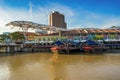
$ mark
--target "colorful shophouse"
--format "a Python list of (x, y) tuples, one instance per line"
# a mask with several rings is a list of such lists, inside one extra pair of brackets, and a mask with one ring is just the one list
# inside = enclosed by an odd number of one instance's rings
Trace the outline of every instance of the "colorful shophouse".
[(64, 39), (79, 40), (86, 40), (90, 39), (95, 40), (105, 40), (109, 39), (114, 40), (120, 40), (120, 30), (116, 29), (70, 29), (72, 30), (62, 31), (61, 30), (61, 34), (57, 33), (51, 34), (43, 34), (35, 36), (35, 41), (54, 41), (60, 39)]

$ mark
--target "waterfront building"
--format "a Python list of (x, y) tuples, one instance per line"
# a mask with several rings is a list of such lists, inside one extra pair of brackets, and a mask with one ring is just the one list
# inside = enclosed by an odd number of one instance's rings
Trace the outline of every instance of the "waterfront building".
[(116, 40), (114, 39), (119, 40), (120, 40), (120, 30), (112, 29), (70, 29), (72, 30), (62, 31), (61, 32), (61, 36), (59, 36), (59, 33), (49, 34), (42, 34), (36, 37), (40, 38), (39, 39), (39, 41), (45, 41), (47, 40), (50, 41), (48, 40), (53, 41), (60, 39), (66, 39), (77, 40), (81, 41), (82, 40), (86, 40), (90, 39), (95, 40), (108, 40), (106, 39), (112, 40)]
[(54, 26), (58, 28), (62, 28), (66, 29), (67, 28), (67, 24), (66, 24), (64, 15), (58, 12), (58, 11), (54, 11), (50, 13), (49, 18), (49, 24), (50, 26)]
[(34, 36), (38, 35), (32, 32), (27, 32), (26, 34), (28, 42), (29, 41), (34, 41)]
[(0, 36), (0, 42), (4, 42), (8, 43), (12, 41), (11, 40), (9, 36), (10, 34), (10, 32), (3, 32), (3, 35), (2, 33), (3, 36)]
[(41, 34), (37, 35), (34, 37), (35, 41), (41, 43), (46, 42), (50, 43), (48, 42), (51, 42), (62, 39), (67, 39), (65, 38), (67, 37), (63, 36), (60, 37), (58, 33), (54, 33), (52, 34)]
[[(73, 40), (80, 40), (78, 41), (86, 40), (90, 39), (98, 41), (96, 40), (116, 40), (120, 41), (120, 30), (118, 29), (68, 29), (65, 31), (61, 31), (60, 35), (62, 36), (59, 36), (59, 32), (55, 33), (47, 34), (48, 33), (44, 34), (38, 34), (30, 32), (26, 32), (27, 39), (28, 41), (43, 42), (53, 42), (57, 40), (62, 40), (66, 39)], [(23, 34), (25, 33), (21, 32), (19, 32)]]
[[(17, 36), (16, 35), (17, 39), (18, 40), (14, 40), (14, 42), (22, 42), (23, 39), (20, 38), (19, 40), (18, 35), (22, 34), (20, 35), (24, 37), (25, 37), (24, 34), (26, 34), (26, 40), (29, 41), (34, 41), (36, 39), (34, 37), (38, 34), (31, 32), (18, 32), (20, 31), (16, 32)], [(20, 37), (20, 36), (19, 35), (19, 37)]]
[[(54, 11), (49, 15), (49, 25), (47, 25), (39, 24), (27, 21), (17, 21), (11, 22), (6, 25), (8, 25), (21, 26), (19, 27), (24, 28), (23, 31), (24, 31), (29, 28), (37, 29), (41, 29), (41, 31), (36, 33), (40, 33), (38, 35), (34, 35), (32, 34), (28, 35), (26, 31), (24, 34), (25, 35), (26, 33), (27, 39), (27, 40), (32, 41), (33, 41), (33, 40), (38, 42), (41, 41), (55, 41), (59, 39), (64, 39), (79, 40), (79, 41), (84, 40), (92, 39), (93, 40), (104, 40), (113, 39), (120, 40), (120, 29), (116, 28), (118, 29), (114, 28), (102, 29), (86, 28), (70, 29), (66, 29), (66, 24), (64, 19), (64, 15), (59, 13), (60, 12)], [(53, 31), (49, 33), (46, 32), (49, 31)], [(65, 29), (62, 29), (63, 28)]]

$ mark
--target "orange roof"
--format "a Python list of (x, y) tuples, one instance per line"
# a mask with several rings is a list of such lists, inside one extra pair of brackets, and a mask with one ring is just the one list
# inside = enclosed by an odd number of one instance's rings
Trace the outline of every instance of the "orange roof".
[(97, 32), (93, 29), (89, 29), (88, 31), (87, 29), (88, 33), (93, 33)]
[(115, 33), (116, 31), (112, 29), (109, 29), (109, 33)]
[(103, 31), (99, 29), (95, 31), (97, 32), (95, 33), (103, 33)]
[(106, 29), (102, 29), (103, 33), (108, 33), (110, 32)]
[(82, 33), (84, 34), (85, 32), (85, 34), (89, 32), (85, 29), (82, 29), (81, 32)]
[(120, 33), (120, 30), (118, 29), (114, 30), (118, 33)]

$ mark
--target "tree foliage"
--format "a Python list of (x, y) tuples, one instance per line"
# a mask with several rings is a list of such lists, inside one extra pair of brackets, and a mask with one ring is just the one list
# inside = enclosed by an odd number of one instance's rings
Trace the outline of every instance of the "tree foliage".
[(21, 40), (25, 39), (23, 34), (19, 32), (12, 32), (14, 33), (10, 33), (10, 35), (11, 39), (17, 41), (17, 40)]

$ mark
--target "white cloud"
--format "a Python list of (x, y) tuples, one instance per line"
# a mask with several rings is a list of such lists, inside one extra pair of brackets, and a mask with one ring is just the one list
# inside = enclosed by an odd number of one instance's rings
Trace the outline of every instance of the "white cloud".
[(31, 1), (29, 3), (29, 12), (31, 20), (32, 18), (33, 14), (32, 16), (33, 9), (33, 5)]
[(86, 27), (93, 28), (105, 28), (110, 27), (116, 25), (114, 26), (120, 25), (120, 17), (107, 16), (102, 14), (99, 14), (83, 10), (77, 10), (79, 11), (74, 10), (67, 6), (62, 5), (55, 3), (50, 3), (49, 5), (43, 6), (37, 6), (31, 3), (32, 2), (28, 3), (29, 8), (30, 6), (29, 10), (23, 8), (21, 9), (16, 9), (3, 6), (0, 6), (0, 34), (4, 32), (8, 32), (15, 31), (15, 30), (9, 28), (11, 27), (7, 27), (4, 25), (12, 21), (18, 20), (22, 20), (31, 21), (42, 24), (48, 24), (48, 16), (51, 11), (56, 10), (54, 11), (59, 11), (61, 13), (65, 15), (65, 19), (68, 26), (66, 27), (71, 28), (76, 28), (83, 27), (88, 28)]
[(119, 26), (120, 24), (120, 17), (119, 16), (115, 17), (117, 16), (108, 15), (110, 16), (107, 15), (97, 14), (93, 13), (95, 14), (90, 14), (89, 17), (86, 18), (90, 21), (89, 22), (87, 25), (89, 25), (89, 24), (93, 26), (94, 27), (98, 28), (98, 27), (103, 29), (104, 28), (108, 28), (112, 26)]
[(12, 30), (8, 27), (5, 26), (5, 24), (9, 23), (9, 22), (17, 20), (21, 20), (32, 21), (37, 23), (48, 24), (46, 23), (47, 21), (47, 15), (44, 13), (38, 12), (40, 11), (34, 12), (33, 11), (32, 15), (34, 15), (31, 19), (31, 15), (30, 13), (29, 15), (29, 11), (24, 9), (17, 9), (19, 10), (8, 8), (4, 8), (0, 7), (0, 33), (12, 31), (14, 31), (12, 28)]
[(30, 2), (31, 3), (28, 3), (29, 8), (30, 6), (29, 10), (25, 9), (17, 9), (6, 7), (0, 6), (0, 34), (4, 32), (10, 32), (15, 31), (14, 29), (10, 29), (10, 27), (6, 27), (5, 24), (9, 23), (9, 22), (18, 20), (31, 21), (42, 24), (48, 24), (48, 16), (50, 12), (54, 10), (58, 11), (63, 14), (64, 14), (66, 19), (68, 18), (67, 23), (70, 23), (69, 18), (69, 17), (74, 15), (73, 11), (67, 7), (65, 6), (54, 4), (53, 4), (49, 6), (42, 7), (36, 6)]
[(70, 8), (66, 6), (55, 3), (51, 3), (50, 5), (43, 7), (40, 6), (39, 9), (40, 12), (48, 13), (48, 14), (52, 11), (58, 11), (65, 16), (65, 20), (68, 25), (69, 26), (70, 26), (69, 23), (72, 23), (72, 17), (76, 16), (75, 15), (75, 11)]
[(114, 17), (110, 18), (103, 22), (105, 23), (101, 25), (101, 28), (106, 28), (114, 26), (120, 26), (120, 17)]
[[(82, 28), (108, 28), (112, 26), (120, 26), (120, 16), (116, 16), (114, 15), (115, 16), (111, 15), (107, 14), (109, 15), (95, 13), (88, 11), (84, 11), (84, 10), (80, 12), (78, 16), (79, 17), (78, 20), (79, 18), (78, 22), (79, 21), (78, 23), (80, 23), (75, 26), (82, 26)], [(76, 22), (77, 20), (78, 19), (75, 20)], [(82, 18), (81, 16), (82, 14)]]

